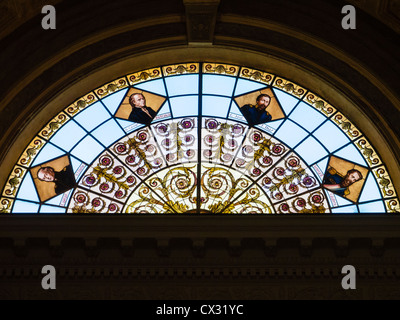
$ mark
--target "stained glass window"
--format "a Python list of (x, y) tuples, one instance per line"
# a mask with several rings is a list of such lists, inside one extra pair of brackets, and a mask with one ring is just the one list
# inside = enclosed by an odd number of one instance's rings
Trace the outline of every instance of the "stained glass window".
[(315, 214), (392, 213), (400, 211), (399, 202), (389, 175), (379, 156), (361, 131), (335, 107), (305, 88), (277, 75), (244, 67), (215, 63), (189, 63), (154, 68), (130, 74), (110, 82), (78, 99), (50, 120), (37, 134), (28, 145), (10, 174), (1, 194), (1, 213), (63, 214), (106, 213), (200, 213)]

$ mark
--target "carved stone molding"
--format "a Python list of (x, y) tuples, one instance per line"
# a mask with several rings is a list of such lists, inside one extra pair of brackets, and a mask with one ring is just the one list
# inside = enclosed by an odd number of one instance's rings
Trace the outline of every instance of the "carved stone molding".
[(213, 42), (215, 26), (217, 17), (217, 13), (220, 0), (182, 0), (185, 6), (186, 18), (188, 41), (190, 43), (196, 42), (211, 43)]

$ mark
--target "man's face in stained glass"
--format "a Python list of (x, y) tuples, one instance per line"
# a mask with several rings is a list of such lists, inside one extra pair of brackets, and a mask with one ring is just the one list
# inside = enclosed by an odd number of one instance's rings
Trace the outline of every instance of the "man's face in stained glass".
[(349, 171), (344, 178), (344, 179), (340, 184), (341, 187), (348, 187), (354, 183), (362, 179), (362, 177), (361, 173), (357, 170), (352, 170), (354, 171)]
[(257, 99), (256, 104), (256, 108), (261, 111), (266, 109), (269, 105), (271, 101), (271, 100), (270, 96), (266, 95), (260, 95)]
[(137, 108), (141, 108), (145, 107), (146, 103), (145, 97), (141, 94), (135, 94), (132, 99), (132, 101), (135, 107)]
[(46, 167), (39, 169), (39, 170), (37, 174), (38, 178), (38, 179), (43, 181), (50, 182), (54, 181), (55, 179), (55, 173), (53, 168), (51, 167)]

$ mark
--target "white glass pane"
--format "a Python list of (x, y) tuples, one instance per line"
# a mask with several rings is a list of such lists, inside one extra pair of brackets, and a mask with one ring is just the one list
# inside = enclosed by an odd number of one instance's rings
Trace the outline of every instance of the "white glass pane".
[(125, 134), (125, 133), (117, 123), (115, 120), (111, 119), (92, 132), (92, 135), (106, 147), (110, 145), (118, 139), (126, 135)]
[(273, 90), (275, 94), (286, 114), (286, 115), (290, 115), (289, 114), (299, 101), (298, 99), (280, 90), (274, 88)]
[(66, 212), (66, 208), (57, 207), (51, 206), (42, 205), (42, 207), (40, 209), (40, 213), (57, 214), (67, 213)]
[(20, 214), (29, 213), (37, 213), (39, 209), (39, 204), (16, 200), (14, 204), (13, 211), (13, 213), (22, 213)]
[(368, 166), (368, 165), (363, 157), (353, 144), (350, 144), (333, 155), (343, 158), (352, 162), (354, 162), (363, 166)]
[(364, 202), (372, 200), (376, 200), (381, 198), (381, 194), (378, 186), (373, 174), (369, 173), (368, 177), (365, 184), (360, 199), (359, 197), (359, 202)]
[(235, 93), (234, 95), (237, 96), (244, 94), (248, 92), (252, 92), (256, 90), (260, 90), (267, 87), (265, 86), (267, 85), (253, 81), (251, 81), (243, 79), (239, 79), (236, 86)]
[(359, 205), (360, 214), (361, 213), (384, 213), (386, 212), (385, 207), (383, 201), (375, 201), (377, 202), (366, 203), (368, 204), (363, 204)]
[(180, 76), (174, 76), (165, 78), (166, 83), (169, 96), (172, 96), (188, 94), (198, 94), (199, 90), (199, 86), (198, 75), (182, 75)]
[(333, 208), (332, 210), (332, 214), (333, 213), (349, 214), (358, 213), (358, 211), (357, 206), (353, 205), (354, 206), (349, 206), (337, 208)]
[(158, 79), (156, 80), (155, 80), (144, 82), (134, 86), (136, 88), (151, 92), (159, 95), (166, 96), (165, 86), (164, 83), (163, 79)]
[(290, 147), (294, 147), (302, 140), (307, 136), (307, 132), (301, 128), (299, 126), (288, 120), (280, 127), (275, 136), (277, 138), (283, 142)]
[(230, 104), (232, 100), (230, 98), (226, 98), (213, 96), (203, 96), (203, 100), (202, 111), (203, 115), (224, 117), (224, 119), (227, 115)]
[(340, 129), (334, 124), (330, 120), (324, 124), (315, 132), (313, 134), (330, 152), (334, 152), (339, 148), (350, 142), (350, 141)]
[(183, 97), (171, 98), (170, 101), (173, 117), (177, 117), (188, 116), (198, 115), (198, 96), (187, 96)]
[(84, 137), (87, 133), (73, 121), (71, 119), (69, 122), (62, 127), (50, 141), (54, 144), (63, 149), (66, 151), (70, 151), (78, 141)]
[(310, 165), (318, 161), (324, 157), (328, 155), (327, 151), (323, 148), (319, 142), (312, 137), (309, 137), (297, 147), (294, 151), (298, 153), (306, 162), (309, 166)]
[(125, 95), (128, 90), (128, 88), (126, 88), (113, 94), (101, 100), (110, 112), (111, 114), (115, 114), (115, 113), (122, 101), (125, 96)]
[(203, 94), (215, 94), (227, 96), (232, 96), (234, 87), (236, 80), (236, 78), (224, 76), (214, 75), (203, 75)]
[(39, 153), (32, 164), (32, 167), (42, 163), (47, 162), (50, 160), (57, 158), (65, 154), (65, 152), (49, 143), (47, 143)]
[(92, 130), (105, 121), (111, 117), (107, 110), (106, 110), (100, 102), (97, 102), (86, 109), (73, 118), (80, 124), (88, 131)]
[(88, 136), (80, 142), (70, 153), (79, 159), (80, 159), (88, 164), (89, 164), (99, 155), (102, 150), (104, 150), (104, 147), (102, 146), (91, 137), (89, 136)]
[(31, 175), (29, 171), (25, 176), (25, 177), (19, 189), (17, 196), (17, 198), (26, 200), (30, 200), (39, 202), (39, 198), (38, 198), (35, 186)]
[(308, 131), (311, 132), (317, 128), (322, 122), (326, 120), (326, 117), (316, 110), (307, 104), (303, 102), (301, 102), (294, 110), (290, 116), (290, 120), (291, 119), (296, 122)]

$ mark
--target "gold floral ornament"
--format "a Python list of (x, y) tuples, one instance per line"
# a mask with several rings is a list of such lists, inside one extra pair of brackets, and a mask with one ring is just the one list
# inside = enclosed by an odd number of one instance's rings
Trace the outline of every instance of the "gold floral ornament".
[(25, 175), (27, 171), (27, 170), (21, 167), (17, 166), (15, 166), (11, 174), (10, 175), (3, 192), (3, 196), (10, 196), (15, 197), (16, 194)]
[(153, 68), (134, 73), (127, 76), (130, 85), (135, 85), (141, 82), (142, 82), (153, 79), (159, 78), (162, 76), (161, 69), (159, 68)]
[[(237, 214), (269, 214), (274, 213), (272, 207), (268, 198), (260, 188), (255, 185), (253, 185), (238, 197), (231, 202), (227, 201), (223, 202), (228, 206), (221, 208), (223, 207), (215, 207), (216, 212), (220, 213)], [(209, 207), (213, 209), (214, 211), (214, 207)]]
[(358, 138), (361, 134), (359, 130), (341, 113), (337, 113), (333, 118), (333, 120), (346, 134), (351, 140)]
[(380, 189), (384, 198), (396, 197), (396, 193), (394, 187), (385, 167), (383, 166), (372, 170), (377, 180)]
[(221, 167), (210, 167), (204, 166), (202, 167), (207, 170), (202, 175), (201, 179), (202, 195), (201, 201), (204, 210), (204, 206), (213, 213), (270, 213), (271, 211), (269, 205), (263, 201), (258, 200), (263, 194), (258, 187), (252, 186), (241, 198), (240, 196), (242, 192), (248, 188), (252, 184), (250, 180), (240, 175), (233, 175), (234, 171), (229, 170)]
[(332, 115), (336, 112), (336, 109), (327, 102), (313, 93), (308, 93), (305, 98), (304, 101), (312, 106), (317, 110), (323, 113), (328, 117)]
[(199, 69), (199, 64), (197, 63), (189, 63), (185, 64), (181, 64), (168, 66), (163, 67), (163, 72), (165, 76), (179, 75), (183, 74), (198, 73)]
[(196, 203), (194, 196), (197, 185), (196, 173), (193, 169), (197, 166), (192, 166), (190, 167), (176, 167), (170, 170), (164, 175), (160, 174), (157, 176), (149, 179), (148, 183), (151, 188), (159, 192), (160, 196), (165, 200), (166, 205), (172, 208), (177, 213), (182, 213), (188, 211), (189, 206), (185, 204), (183, 206), (182, 201), (188, 200), (192, 204)]
[(387, 200), (385, 201), (385, 205), (389, 213), (400, 213), (400, 204), (398, 200), (399, 199), (390, 199), (392, 200)]
[(270, 85), (271, 84), (274, 77), (274, 75), (272, 74), (253, 69), (245, 68), (243, 68), (240, 73), (240, 77), (243, 78), (263, 83)]
[(125, 77), (118, 79), (111, 82), (93, 91), (101, 98), (103, 98), (111, 94), (124, 88), (128, 86), (128, 82)]
[(303, 97), (307, 90), (303, 88), (298, 85), (293, 83), (290, 81), (283, 78), (277, 77), (274, 82), (273, 86), (286, 92), (300, 99)]
[(131, 197), (128, 206), (124, 210), (124, 212), (130, 214), (151, 213), (155, 214), (162, 213), (164, 214), (169, 213), (181, 213), (186, 212), (187, 206), (181, 203), (172, 201), (173, 200), (167, 199), (162, 202), (158, 195), (147, 186), (142, 184), (134, 193)]
[(374, 149), (365, 137), (360, 138), (355, 144), (360, 151), (363, 156), (370, 166), (378, 166), (382, 164), (381, 160), (377, 154), (376, 153)]
[(327, 211), (328, 205), (323, 193), (321, 189), (307, 195), (301, 196), (288, 201), (286, 201), (278, 205), (276, 205), (278, 213), (283, 214), (293, 213), (300, 214), (322, 214)]
[(90, 91), (90, 93), (84, 96), (76, 101), (64, 110), (70, 117), (74, 116), (98, 100), (94, 93)]
[(46, 125), (40, 132), (40, 136), (48, 140), (69, 120), (70, 119), (68, 115), (63, 112), (59, 114)]
[(100, 197), (99, 195), (79, 189), (76, 189), (73, 195), (69, 210), (76, 214), (82, 214), (80, 213), (91, 214), (106, 213), (110, 214), (119, 213), (121, 209), (122, 205), (105, 197)]
[(45, 145), (45, 140), (44, 140), (39, 137), (35, 137), (35, 138), (24, 151), (18, 162), (19, 165), (28, 166), (31, 164), (36, 157), (41, 148)]
[(226, 75), (233, 76), (237, 76), (238, 72), (239, 72), (239, 68), (238, 66), (228, 65), (209, 63), (205, 63), (203, 66), (203, 71), (204, 73), (208, 73)]
[(13, 199), (3, 198), (1, 198), (0, 205), (0, 214), (6, 214), (11, 213), (11, 208), (14, 201)]

